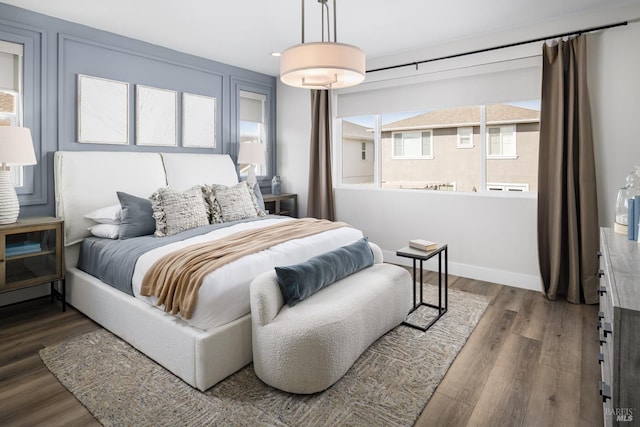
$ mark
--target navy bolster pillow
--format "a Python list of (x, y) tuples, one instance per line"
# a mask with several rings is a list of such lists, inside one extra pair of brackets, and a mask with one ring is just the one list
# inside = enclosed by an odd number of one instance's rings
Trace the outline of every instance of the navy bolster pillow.
[(293, 306), (327, 286), (367, 267), (373, 265), (374, 261), (373, 253), (368, 244), (368, 239), (365, 237), (354, 243), (317, 256), (297, 265), (281, 267), (275, 267), (278, 284), (285, 301), (289, 306)]

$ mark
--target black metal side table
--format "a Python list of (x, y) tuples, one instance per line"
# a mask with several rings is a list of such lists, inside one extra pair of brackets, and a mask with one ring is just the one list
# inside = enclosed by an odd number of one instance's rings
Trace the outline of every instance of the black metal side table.
[[(402, 257), (411, 258), (413, 263), (413, 307), (409, 314), (413, 313), (417, 309), (421, 306), (433, 308), (438, 310), (438, 315), (429, 322), (425, 327), (405, 321), (402, 324), (425, 332), (439, 319), (447, 312), (448, 308), (448, 248), (447, 244), (439, 244), (436, 248), (430, 251), (424, 251), (407, 246), (396, 251), (396, 255)], [(438, 305), (424, 302), (423, 295), (423, 262), (432, 258), (438, 254)], [(416, 300), (416, 291), (415, 287), (416, 273), (416, 262), (419, 261), (420, 273), (420, 301)], [(444, 306), (443, 303), (442, 256), (444, 253)]]

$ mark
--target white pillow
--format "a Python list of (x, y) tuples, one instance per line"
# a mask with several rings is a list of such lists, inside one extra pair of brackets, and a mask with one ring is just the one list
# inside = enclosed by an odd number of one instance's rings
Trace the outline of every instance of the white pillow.
[(98, 209), (89, 213), (85, 215), (85, 217), (94, 221), (101, 224), (119, 224), (121, 219), (121, 204), (115, 204), (110, 206)]
[(118, 239), (119, 235), (120, 225), (116, 224), (98, 224), (88, 228), (92, 235), (98, 237), (112, 239)]

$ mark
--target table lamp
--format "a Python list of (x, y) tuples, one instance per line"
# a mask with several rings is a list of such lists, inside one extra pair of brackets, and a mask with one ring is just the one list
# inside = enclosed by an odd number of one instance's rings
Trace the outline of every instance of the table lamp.
[(16, 191), (11, 181), (11, 177), (9, 167), (16, 165), (36, 165), (36, 159), (30, 130), (28, 128), (4, 126), (0, 126), (0, 161), (1, 165), (0, 172), (0, 224), (11, 224), (17, 221), (19, 214), (19, 203)]
[(249, 169), (247, 177), (247, 183), (253, 187), (256, 183), (255, 166), (265, 164), (265, 158), (263, 145), (256, 141), (252, 141), (248, 142), (241, 142), (239, 146), (238, 161), (237, 159), (238, 164), (249, 164)]

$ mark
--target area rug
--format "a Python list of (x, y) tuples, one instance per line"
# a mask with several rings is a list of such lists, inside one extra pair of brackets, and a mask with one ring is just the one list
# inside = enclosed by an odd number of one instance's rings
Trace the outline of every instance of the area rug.
[[(203, 393), (193, 388), (106, 330), (99, 330), (41, 350), (40, 355), (47, 367), (70, 392), (105, 426), (319, 426), (410, 426), (414, 423), (483, 314), (489, 302), (489, 298), (460, 291), (449, 290), (449, 311), (425, 333), (405, 326), (396, 327), (369, 347), (341, 380), (323, 392), (312, 395), (295, 395), (282, 392), (265, 385), (255, 375), (251, 364)], [(412, 322), (426, 324), (434, 310), (424, 307), (412, 313)], [(437, 301), (437, 288), (425, 284), (425, 301)]]

